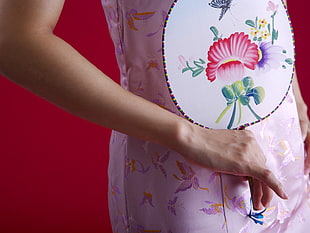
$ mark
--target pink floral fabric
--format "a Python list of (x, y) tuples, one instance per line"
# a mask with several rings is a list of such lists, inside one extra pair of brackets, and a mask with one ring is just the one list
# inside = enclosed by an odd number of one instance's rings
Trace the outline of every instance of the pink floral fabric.
[[(268, 208), (260, 211), (253, 211), (248, 183), (239, 177), (222, 174), (189, 163), (180, 155), (164, 147), (115, 132), (111, 135), (109, 174), (109, 206), (113, 232), (123, 232), (138, 233), (147, 232), (180, 233), (224, 232), (235, 233), (257, 232), (306, 233), (310, 225), (309, 178), (303, 174), (304, 151), (293, 93), (289, 91), (285, 101), (271, 116), (247, 128), (253, 131), (267, 159), (267, 164), (284, 185), (289, 195), (289, 200), (281, 200), (275, 196)], [(182, 116), (172, 100), (165, 80), (162, 52), (162, 42), (163, 30), (168, 13), (175, 0), (102, 0), (112, 39), (114, 43), (121, 75), (121, 85), (135, 94), (155, 103), (171, 112)], [(242, 77), (244, 69), (260, 69), (267, 72), (274, 67), (281, 65), (277, 60), (282, 59), (282, 51), (270, 41), (263, 41), (269, 32), (263, 31), (265, 23), (263, 19), (257, 19), (256, 26), (249, 21), (248, 25), (252, 27), (251, 38), (243, 32), (236, 32), (225, 38), (219, 38), (211, 47), (206, 57), (207, 62), (201, 73), (205, 73), (210, 81), (224, 78), (231, 69), (236, 70), (236, 81)], [(205, 2), (218, 11), (217, 19), (224, 21), (230, 10), (238, 1), (205, 0)], [(258, 1), (250, 0), (253, 4), (253, 8), (260, 4), (266, 5), (266, 10), (275, 11), (279, 7), (284, 7), (280, 0), (264, 0)], [(224, 46), (239, 48), (228, 51)], [(255, 43), (253, 38), (260, 39), (262, 43)], [(219, 52), (219, 47), (224, 48), (225, 54)]]

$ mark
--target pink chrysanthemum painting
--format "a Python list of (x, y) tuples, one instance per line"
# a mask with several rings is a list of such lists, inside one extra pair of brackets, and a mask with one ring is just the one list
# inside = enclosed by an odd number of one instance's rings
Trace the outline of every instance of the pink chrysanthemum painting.
[(209, 50), (208, 54), (208, 58), (209, 62), (206, 69), (206, 74), (208, 78), (211, 82), (217, 79), (234, 81), (239, 80), (243, 77), (245, 72), (245, 68), (249, 69), (254, 70), (259, 58), (258, 50), (258, 46), (249, 39), (247, 34), (236, 32), (229, 37), (230, 38), (220, 39), (212, 44)]

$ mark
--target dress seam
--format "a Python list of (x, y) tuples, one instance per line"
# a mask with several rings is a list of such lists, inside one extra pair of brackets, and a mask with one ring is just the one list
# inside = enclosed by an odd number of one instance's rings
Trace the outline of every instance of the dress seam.
[(224, 198), (224, 193), (223, 182), (222, 173), (219, 173), (220, 181), (221, 191), (223, 210), (223, 215), (225, 223), (225, 228), (227, 233), (228, 233), (228, 226), (226, 213), (225, 208), (226, 210)]

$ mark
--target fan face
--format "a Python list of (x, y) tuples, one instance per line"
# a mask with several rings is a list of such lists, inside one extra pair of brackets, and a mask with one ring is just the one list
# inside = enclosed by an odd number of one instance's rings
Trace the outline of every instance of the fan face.
[(163, 34), (163, 58), (167, 83), (173, 100), (184, 116), (191, 121), (208, 128), (223, 128), (234, 129), (253, 124), (266, 118), (276, 110), (285, 99), (291, 83), (294, 70), (294, 47), (292, 31), (286, 10), (281, 0), (262, 0), (258, 1), (250, 0), (214, 0), (210, 1), (204, 0), (176, 0), (172, 6), (167, 18)]

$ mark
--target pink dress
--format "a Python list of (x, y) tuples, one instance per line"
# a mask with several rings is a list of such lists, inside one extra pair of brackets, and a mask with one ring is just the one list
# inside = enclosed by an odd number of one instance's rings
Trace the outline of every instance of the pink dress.
[[(217, 173), (189, 163), (180, 155), (164, 147), (128, 136), (114, 131), (111, 138), (109, 173), (109, 206), (113, 232), (160, 232), (164, 233), (267, 232), (304, 233), (309, 232), (310, 222), (310, 208), (308, 178), (303, 174), (304, 158), (304, 146), (302, 141), (294, 97), (290, 89), (279, 106), (268, 118), (263, 116), (257, 120), (251, 120), (247, 129), (252, 130), (267, 158), (267, 164), (284, 185), (289, 196), (289, 200), (282, 200), (275, 196), (267, 209), (260, 211), (253, 211), (248, 184), (239, 177)], [(189, 0), (102, 0), (111, 35), (115, 46), (117, 58), (121, 74), (121, 85), (135, 94), (155, 103), (176, 114), (187, 117), (173, 100), (173, 91), (167, 87), (166, 72), (163, 60), (163, 31), (173, 12), (182, 11), (181, 5)], [(180, 56), (180, 74), (192, 77), (197, 75), (197, 79), (205, 79), (205, 83), (216, 83), (225, 72), (234, 70), (233, 75), (244, 70), (254, 74), (258, 70), (267, 73), (275, 67), (279, 69), (291, 69), (293, 58), (288, 57), (284, 48), (280, 52), (276, 42), (281, 40), (281, 34), (279, 19), (285, 8), (281, 0), (247, 0), (249, 4), (245, 6), (245, 0), (190, 0), (193, 4), (206, 4), (216, 24), (206, 25), (214, 44), (213, 50), (237, 36), (250, 46), (244, 53), (244, 58), (235, 58), (216, 66), (211, 66), (217, 59), (208, 58), (207, 52), (204, 58)], [(259, 107), (266, 94), (265, 103), (270, 91), (266, 85), (261, 88), (247, 88), (242, 98), (229, 99), (229, 95), (224, 90), (222, 98), (226, 106), (239, 101), (244, 109), (251, 99), (252, 110), (263, 111)], [(224, 116), (225, 112), (218, 118), (231, 128), (238, 127), (237, 117)], [(222, 31), (223, 25), (229, 20), (234, 27), (242, 24), (242, 30)], [(236, 13), (238, 8), (255, 15), (242, 19)], [(184, 20), (184, 36), (195, 33)], [(260, 54), (254, 56), (250, 53), (253, 46), (257, 50), (260, 45)], [(255, 12), (257, 8), (265, 10), (267, 17), (260, 17), (261, 11)], [(184, 13), (184, 19), (191, 18), (191, 13)], [(189, 12), (191, 7), (185, 7), (184, 11)], [(192, 14), (200, 14), (197, 8)], [(209, 57), (216, 52), (209, 52)], [(254, 118), (258, 116), (251, 112)], [(247, 79), (242, 81), (244, 86)]]

